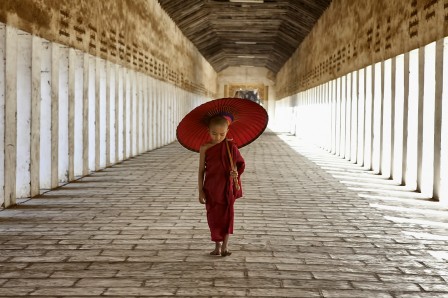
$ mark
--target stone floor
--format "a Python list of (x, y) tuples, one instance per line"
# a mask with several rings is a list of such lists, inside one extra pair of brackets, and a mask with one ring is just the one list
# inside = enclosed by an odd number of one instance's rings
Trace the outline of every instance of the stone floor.
[[(244, 296), (261, 297), (448, 297), (448, 212), (437, 209), (436, 203), (426, 201), (414, 194), (400, 190), (390, 182), (363, 170), (322, 150), (313, 150), (291, 137), (266, 133), (256, 142), (241, 150), (248, 164), (243, 178), (245, 197), (236, 203), (235, 233), (231, 239), (232, 256), (224, 258), (207, 255), (212, 248), (203, 206), (198, 203), (196, 187), (197, 154), (185, 150), (177, 143), (142, 155), (26, 202), (17, 207), (0, 212), (0, 296), (82, 297), (86, 296), (131, 297), (153, 296), (228, 297)], [(377, 181), (368, 187), (360, 187), (367, 179)], [(382, 191), (393, 188), (394, 196)]]

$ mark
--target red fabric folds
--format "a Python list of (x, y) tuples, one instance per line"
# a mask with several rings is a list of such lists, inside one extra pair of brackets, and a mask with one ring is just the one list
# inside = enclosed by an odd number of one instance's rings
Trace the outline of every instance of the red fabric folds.
[(230, 150), (239, 175), (237, 180), (241, 187), (237, 192), (233, 179), (230, 175), (231, 167), (226, 146), (226, 140), (209, 148), (205, 153), (205, 172), (204, 185), (203, 189), (206, 197), (206, 201), (207, 219), (211, 234), (212, 241), (223, 241), (226, 234), (233, 234), (234, 212), (234, 203), (236, 199), (242, 196), (242, 190), (240, 176), (244, 171), (245, 163), (235, 143), (229, 141)]

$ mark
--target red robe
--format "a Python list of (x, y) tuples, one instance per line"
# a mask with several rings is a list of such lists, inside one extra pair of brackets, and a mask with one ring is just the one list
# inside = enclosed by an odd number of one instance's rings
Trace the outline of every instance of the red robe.
[(243, 172), (245, 167), (245, 163), (236, 145), (232, 142), (228, 141), (230, 150), (232, 154), (233, 161), (236, 165), (238, 173), (238, 181), (240, 188), (237, 192), (233, 179), (230, 175), (231, 168), (225, 140), (212, 146), (205, 153), (205, 174), (203, 190), (206, 197), (206, 201), (207, 219), (211, 234), (212, 241), (223, 241), (226, 234), (233, 234), (234, 210), (234, 203), (236, 199), (242, 196), (242, 192), (240, 176)]

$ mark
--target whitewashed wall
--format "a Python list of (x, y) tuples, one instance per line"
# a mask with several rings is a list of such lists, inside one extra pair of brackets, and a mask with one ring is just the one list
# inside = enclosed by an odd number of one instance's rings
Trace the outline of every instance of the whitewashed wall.
[(448, 37), (422, 47), (350, 73), (321, 85), (277, 101), (275, 111), (275, 129), (290, 132), (337, 155), (385, 177), (392, 179), (431, 198), (439, 200), (442, 205), (448, 206), (448, 62)]
[(90, 55), (37, 37), (0, 23), (0, 190), (0, 204), (6, 207), (16, 204), (16, 199), (38, 195), (42, 190), (49, 189), (141, 153), (161, 147), (175, 140), (175, 130), (181, 118), (193, 108), (209, 99), (183, 90), (170, 84)]

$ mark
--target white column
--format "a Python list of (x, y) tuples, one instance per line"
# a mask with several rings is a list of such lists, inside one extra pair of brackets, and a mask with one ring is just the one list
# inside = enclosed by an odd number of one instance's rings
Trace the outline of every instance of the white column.
[(154, 145), (154, 131), (153, 126), (154, 128), (154, 109), (153, 105), (154, 95), (154, 79), (151, 77), (149, 77), (148, 87), (149, 89), (149, 96), (148, 101), (149, 99), (148, 106), (149, 111), (148, 109), (149, 124), (148, 122), (149, 128), (149, 150), (153, 150), (155, 146)]
[(336, 96), (336, 103), (335, 101), (336, 106), (335, 113), (336, 111), (335, 117), (336, 121), (335, 132), (335, 143), (336, 147), (335, 154), (339, 156), (340, 154), (341, 134), (341, 92), (342, 79), (337, 77), (336, 82), (336, 86), (335, 90)]
[(42, 62), (41, 64), (42, 41), (39, 37), (33, 36), (32, 39), (31, 78), (31, 140), (30, 145), (31, 153), (30, 176), (31, 176), (30, 183), (30, 195), (33, 197), (40, 194), (40, 137), (41, 103), (41, 82)]
[(90, 73), (90, 59), (88, 54), (84, 53), (82, 59), (83, 57), (83, 69), (82, 67), (83, 75), (83, 84), (82, 89), (83, 87), (82, 110), (82, 135), (83, 143), (82, 156), (83, 160), (82, 175), (88, 175), (89, 171), (89, 137), (89, 87), (90, 77), (89, 79)]
[(383, 62), (383, 66), (382, 79), (383, 83), (382, 90), (382, 107), (383, 112), (382, 131), (382, 137), (381, 158), (380, 162), (381, 168), (381, 173), (384, 177), (389, 178), (391, 177), (391, 165), (392, 145), (394, 140), (392, 137), (392, 129), (391, 125), (392, 121), (392, 112), (391, 114), (392, 104), (392, 59), (389, 59)]
[(408, 95), (408, 103), (409, 107), (408, 118), (407, 156), (406, 165), (406, 185), (413, 189), (417, 189), (417, 179), (418, 139), (418, 114), (420, 81), (419, 68), (419, 49), (415, 49), (409, 53), (409, 82), (408, 86), (409, 90)]
[(344, 158), (345, 157), (346, 141), (346, 116), (347, 96), (346, 98), (347, 92), (346, 93), (347, 87), (347, 77), (342, 75), (341, 80), (341, 106), (340, 111), (341, 115), (340, 118), (341, 122), (340, 135), (340, 152), (339, 156)]
[(162, 142), (161, 133), (162, 129), (161, 131), (162, 126), (161, 123), (161, 104), (162, 100), (161, 99), (162, 95), (161, 88), (161, 81), (157, 80), (156, 83), (156, 94), (155, 103), (156, 117), (155, 121), (156, 133), (156, 148), (160, 147)]
[[(403, 121), (404, 117), (404, 102), (405, 86), (404, 79), (405, 81), (404, 64), (404, 55), (399, 55), (394, 58), (395, 62), (395, 70), (393, 71), (394, 83), (393, 85), (394, 95), (392, 99), (395, 103), (395, 110), (394, 117), (395, 119), (393, 127), (395, 139), (394, 143), (393, 164), (392, 178), (401, 184), (403, 180), (403, 171), (402, 167), (403, 161), (403, 153), (404, 149), (403, 147), (404, 143), (403, 138), (404, 125)], [(407, 106), (406, 109), (407, 112)]]
[(99, 117), (99, 127), (97, 130), (99, 133), (99, 165), (100, 169), (106, 168), (106, 156), (107, 140), (106, 142), (107, 134), (107, 126), (106, 122), (107, 106), (106, 102), (107, 94), (106, 71), (106, 64), (104, 60), (100, 59), (97, 61), (99, 68), (99, 80), (100, 80), (98, 84), (100, 89), (98, 95), (99, 93), (99, 110), (97, 114)]
[(358, 70), (358, 112), (357, 110), (358, 116), (358, 145), (357, 164), (364, 167), (364, 161), (365, 139), (365, 123), (366, 109), (365, 94), (366, 96), (365, 89), (366, 80), (365, 77), (365, 68)]
[(108, 81), (107, 79), (108, 85), (107, 89), (109, 92), (109, 96), (107, 96), (107, 99), (109, 107), (107, 110), (109, 120), (106, 125), (107, 127), (106, 131), (107, 135), (107, 147), (109, 151), (109, 159), (106, 159), (107, 165), (111, 165), (116, 163), (117, 161), (116, 139), (118, 132), (116, 120), (117, 118), (117, 94), (118, 84), (116, 74), (117, 64), (108, 63)]
[(397, 57), (393, 57), (391, 60), (391, 84), (390, 86), (391, 90), (391, 94), (390, 115), (391, 119), (390, 123), (391, 131), (390, 129), (391, 137), (391, 143), (390, 160), (389, 164), (390, 172), (390, 177), (393, 181), (396, 177), (395, 170), (396, 172), (395, 163), (396, 154), (395, 156), (396, 147), (398, 143), (397, 141), (397, 137), (395, 133), (396, 119), (396, 107), (397, 103), (396, 92), (396, 82), (397, 76), (396, 78), (397, 68)]
[(4, 78), (5, 86), (5, 126), (4, 135), (5, 141), (4, 145), (5, 154), (4, 167), (5, 171), (4, 180), (4, 206), (8, 207), (16, 204), (16, 171), (17, 153), (16, 149), (17, 141), (17, 60), (18, 56), (17, 54), (18, 44), (17, 29), (7, 26), (6, 25), (5, 68)]
[[(290, 133), (297, 136), (301, 136), (303, 131), (301, 126), (300, 117), (302, 111), (301, 110), (303, 106), (301, 103), (303, 93), (307, 94), (304, 92), (300, 93), (293, 96), (293, 102), (291, 105), (290, 110), (291, 108), (293, 114), (291, 123), (290, 128)], [(312, 127), (310, 124), (309, 128), (310, 128), (307, 132), (307, 136), (308, 140), (311, 133)]]
[[(410, 53), (405, 53), (403, 57), (403, 83), (404, 87), (403, 92), (403, 106), (402, 110), (403, 115), (402, 120), (402, 149), (401, 172), (402, 175), (401, 180), (401, 185), (406, 185), (407, 179), (407, 166), (408, 152), (407, 148), (408, 140), (409, 101), (409, 80), (410, 72), (409, 74), (410, 68)], [(395, 89), (398, 90), (398, 88)]]
[(365, 122), (364, 145), (364, 167), (369, 170), (373, 169), (372, 168), (372, 158), (373, 136), (373, 112), (374, 114), (373, 105), (373, 74), (374, 68), (370, 65), (366, 67), (365, 78)]
[(352, 108), (351, 104), (352, 98), (351, 100), (352, 92), (352, 75), (353, 74), (349, 73), (345, 76), (346, 78), (346, 97), (345, 95), (346, 101), (346, 117), (345, 141), (345, 145), (344, 158), (350, 160), (351, 156), (351, 129), (352, 121), (351, 123), (352, 117), (351, 112)]
[(112, 75), (111, 64), (109, 61), (105, 61), (105, 86), (106, 84), (105, 91), (105, 137), (105, 166), (111, 165), (111, 151), (114, 149), (110, 147), (112, 146), (111, 137), (112, 137), (111, 133), (114, 132), (113, 127), (113, 121), (111, 124), (111, 116), (113, 120), (113, 110), (112, 112), (113, 103), (111, 86)]
[(88, 76), (89, 80), (89, 84), (88, 88), (89, 94), (88, 99), (89, 97), (88, 103), (89, 121), (88, 119), (89, 127), (88, 125), (89, 133), (88, 132), (89, 139), (89, 154), (88, 152), (89, 160), (89, 171), (95, 171), (97, 166), (96, 161), (97, 151), (96, 153), (97, 139), (97, 126), (99, 126), (99, 121), (100, 120), (96, 121), (97, 116), (96, 112), (97, 108), (97, 88), (97, 79), (96, 81), (97, 73), (96, 69), (97, 65), (96, 60), (97, 58), (89, 56), (89, 74)]
[[(448, 135), (448, 39), (446, 36), (443, 40), (443, 48), (442, 52), (443, 58), (443, 66), (437, 66), (437, 69), (440, 74), (441, 68), (443, 73), (435, 77), (439, 79), (436, 86), (437, 94), (441, 93), (440, 99), (437, 100), (442, 107), (441, 118), (441, 130), (440, 135), (444, 136)], [(443, 207), (448, 207), (448, 138), (444, 137), (440, 141), (440, 166), (438, 167), (440, 172), (440, 185), (437, 189), (436, 187), (435, 190), (439, 189), (439, 193), (438, 198), (440, 202)], [(440, 52), (440, 45), (439, 50)]]
[(132, 130), (133, 120), (132, 114), (133, 110), (133, 103), (132, 105), (133, 97), (133, 82), (132, 71), (128, 71), (127, 74), (127, 87), (126, 108), (126, 123), (127, 130), (126, 134), (127, 142), (127, 158), (131, 157), (132, 155), (132, 147), (133, 141), (132, 136), (133, 128)]
[(71, 47), (68, 54), (68, 181), (71, 181), (75, 179), (75, 142), (75, 85), (76, 79), (75, 75), (76, 69), (76, 55), (75, 50)]
[(318, 115), (324, 115), (324, 110), (321, 104), (320, 89), (321, 85), (320, 85), (318, 86), (317, 86), (312, 89), (313, 107), (313, 115), (315, 115), (316, 116), (312, 118), (313, 122), (314, 132), (316, 133), (318, 145), (321, 148), (323, 148), (324, 136), (323, 131), (324, 133), (323, 126), (324, 121), (323, 118), (319, 119)]
[(330, 99), (331, 127), (330, 135), (331, 133), (331, 151), (329, 151), (333, 154), (336, 154), (336, 125), (337, 119), (336, 114), (337, 116), (336, 110), (337, 112), (336, 95), (335, 97), (336, 89), (336, 80), (335, 80), (330, 81), (329, 95)]
[(434, 184), (432, 197), (436, 199), (448, 205), (448, 202), (443, 202), (442, 201), (441, 190), (441, 178), (442, 142), (442, 132), (443, 100), (444, 92), (446, 95), (446, 90), (444, 90), (444, 64), (447, 62), (444, 58), (444, 52), (446, 48), (445, 39), (441, 39), (437, 41), (436, 48), (435, 75), (435, 90), (434, 127), (434, 165), (433, 170)]
[(136, 87), (136, 104), (135, 108), (136, 126), (136, 150), (135, 154), (139, 154), (141, 151), (141, 134), (142, 136), (141, 129), (141, 99), (141, 74), (138, 72), (136, 72), (136, 77), (135, 81)]
[(165, 117), (165, 135), (166, 137), (164, 146), (170, 142), (171, 132), (171, 128), (170, 124), (171, 120), (171, 112), (170, 107), (172, 96), (172, 85), (166, 83), (167, 86), (166, 91)]
[(436, 61), (436, 42), (433, 42), (425, 46), (424, 66), (423, 103), (424, 104), (423, 113), (423, 137), (421, 175), (421, 193), (428, 197), (433, 197), (434, 175), (434, 148), (435, 126), (435, 101)]
[(176, 139), (176, 129), (179, 122), (179, 106), (181, 99), (181, 94), (179, 93), (179, 89), (176, 85), (175, 87), (175, 91), (173, 103), (174, 110), (173, 111), (174, 118), (173, 137), (173, 141), (177, 140)]
[(6, 84), (5, 80), (6, 74), (6, 67), (5, 63), (6, 57), (6, 25), (0, 22), (0, 108), (0, 127), (0, 207), (4, 206), (5, 200), (4, 186), (5, 182), (5, 169), (4, 165), (5, 161), (5, 142), (4, 144), (5, 136), (5, 94)]
[(52, 161), (51, 123), (52, 106), (51, 102), (52, 98), (52, 90), (51, 85), (47, 82), (51, 82), (52, 56), (52, 48), (51, 43), (43, 40), (41, 48), (41, 62), (42, 66), (41, 77), (41, 95), (40, 108), (41, 112), (40, 127), (40, 174), (39, 172), (40, 180), (40, 189), (51, 189), (51, 181), (52, 173), (51, 169)]
[(418, 61), (419, 59), (418, 86), (419, 84), (417, 116), (418, 114), (417, 123), (417, 188), (416, 190), (420, 192), (422, 191), (423, 177), (423, 147), (424, 113), (424, 98), (425, 70), (425, 47), (421, 47), (419, 50), (419, 54)]
[(84, 80), (83, 76), (84, 72), (83, 65), (84, 67), (84, 53), (80, 51), (76, 51), (75, 68), (75, 79), (74, 86), (75, 90), (74, 99), (74, 155), (73, 159), (74, 161), (74, 173), (75, 177), (83, 176), (84, 172), (84, 155), (83, 157), (84, 149), (84, 143), (86, 142), (84, 138), (84, 116), (83, 112), (84, 106)]
[(332, 106), (330, 90), (331, 86), (331, 81), (330, 81), (325, 84), (324, 93), (324, 97), (326, 109), (326, 124), (325, 128), (326, 132), (326, 150), (331, 153), (332, 145), (332, 138), (331, 134), (332, 122), (331, 124), (332, 118), (332, 113), (331, 104)]
[(142, 124), (143, 130), (142, 128), (143, 148), (143, 152), (149, 151), (148, 150), (148, 99), (148, 76), (143, 74), (142, 79), (142, 89), (143, 95), (142, 112), (143, 118)]
[(124, 160), (129, 157), (130, 147), (130, 139), (129, 135), (130, 127), (130, 120), (129, 116), (130, 106), (130, 92), (129, 75), (129, 71), (125, 68), (123, 68), (123, 158)]
[(374, 104), (373, 111), (373, 137), (372, 160), (372, 169), (376, 173), (381, 174), (382, 144), (382, 138), (383, 116), (383, 107), (382, 103), (383, 99), (383, 68), (384, 62), (379, 62), (374, 65), (374, 71), (373, 96), (373, 100)]
[(174, 133), (173, 133), (175, 129), (174, 125), (175, 121), (174, 116), (175, 115), (174, 110), (175, 90), (175, 86), (173, 85), (171, 85), (170, 92), (169, 111), (169, 138), (168, 143), (170, 143), (174, 141)]
[(316, 115), (322, 115), (324, 112), (321, 105), (320, 100), (320, 86), (319, 86), (312, 88), (312, 98), (313, 102), (312, 109), (312, 114), (316, 116), (312, 118), (313, 122), (314, 131), (317, 137), (317, 142), (318, 146), (323, 147), (323, 128), (322, 130), (323, 119), (318, 119), (320, 118)]
[(162, 139), (161, 142), (161, 146), (164, 146), (166, 143), (167, 130), (166, 130), (167, 110), (167, 100), (168, 98), (166, 90), (167, 87), (165, 82), (163, 82), (161, 92), (162, 90), (161, 110), (161, 135)]
[(161, 97), (161, 101), (159, 102), (160, 106), (159, 113), (160, 111), (160, 133), (161, 139), (160, 146), (164, 146), (166, 142), (166, 118), (167, 114), (166, 108), (167, 98), (167, 94), (166, 89), (167, 87), (165, 82), (161, 82), (161, 87), (160, 91)]
[(137, 138), (137, 99), (138, 95), (137, 86), (137, 75), (135, 71), (131, 71), (131, 79), (132, 77), (131, 86), (132, 93), (131, 96), (131, 105), (130, 109), (131, 125), (131, 147), (130, 156), (134, 156), (138, 154), (138, 150), (137, 145), (138, 145)]
[(103, 60), (97, 57), (96, 60), (96, 82), (95, 84), (97, 89), (96, 92), (96, 108), (97, 110), (95, 114), (97, 126), (96, 127), (96, 160), (96, 166), (97, 170), (104, 168), (106, 164), (106, 133), (105, 129), (106, 123), (106, 111), (105, 107), (106, 103), (106, 91), (105, 64)]
[(138, 79), (139, 85), (139, 104), (138, 108), (139, 122), (139, 153), (143, 153), (145, 150), (144, 142), (145, 138), (144, 121), (144, 74), (140, 73), (139, 74), (139, 81)]
[(359, 126), (358, 119), (358, 71), (352, 72), (352, 79), (351, 110), (352, 116), (351, 123), (352, 123), (351, 130), (351, 151), (350, 158), (351, 162), (356, 163), (358, 154), (358, 124)]
[(154, 104), (155, 98), (155, 79), (151, 77), (150, 80), (150, 103), (149, 101), (150, 107), (150, 145), (151, 143), (150, 149), (152, 150), (156, 147), (155, 130), (155, 108)]
[(59, 179), (58, 172), (59, 166), (58, 157), (59, 149), (58, 147), (59, 143), (58, 138), (59, 140), (59, 58), (59, 45), (52, 43), (51, 78), (51, 145), (51, 188), (56, 188), (59, 184)]
[(59, 133), (58, 134), (58, 166), (59, 164), (58, 172), (59, 182), (64, 183), (68, 181), (69, 160), (68, 157), (69, 152), (68, 145), (68, 108), (69, 110), (68, 87), (69, 80), (68, 73), (68, 59), (69, 47), (61, 47), (59, 51), (59, 93), (58, 114), (58, 118), (59, 122), (58, 129)]
[(179, 87), (175, 86), (173, 88), (173, 95), (172, 104), (173, 108), (172, 112), (173, 118), (172, 137), (172, 140), (170, 141), (174, 142), (176, 139), (176, 130), (178, 123), (178, 106), (180, 98), (179, 99), (178, 92), (178, 88)]
[(118, 97), (117, 112), (118, 110), (117, 119), (117, 125), (118, 129), (117, 136), (118, 142), (117, 146), (118, 150), (117, 155), (117, 159), (120, 161), (125, 159), (124, 155), (124, 151), (126, 146), (125, 139), (125, 123), (124, 119), (125, 111), (125, 81), (124, 70), (122, 66), (118, 66), (117, 70), (118, 90)]
[(177, 87), (175, 86), (173, 86), (173, 91), (171, 101), (172, 110), (171, 111), (172, 119), (171, 124), (172, 122), (171, 133), (171, 142), (173, 142), (176, 140), (176, 136), (177, 118), (177, 105), (179, 98), (178, 100), (177, 93)]
[(101, 119), (100, 115), (101, 111), (100, 109), (101, 105), (101, 100), (100, 96), (101, 88), (100, 81), (101, 83), (101, 71), (100, 58), (96, 57), (95, 58), (95, 114), (94, 112), (95, 118), (95, 138), (94, 142), (95, 160), (95, 172), (101, 169), (100, 163), (101, 159), (101, 130), (100, 132), (101, 126)]
[(31, 92), (31, 69), (32, 63), (31, 59), (32, 55), (32, 36), (22, 31), (18, 31), (17, 50), (17, 96), (16, 100), (17, 110), (16, 160), (16, 198), (24, 198), (30, 196), (30, 185), (31, 179), (30, 175), (31, 153), (31, 145), (30, 141), (31, 129)]
[(120, 126), (122, 118), (121, 116), (122, 106), (122, 83), (120, 77), (121, 72), (121, 68), (117, 63), (114, 68), (114, 85), (115, 89), (114, 93), (115, 111), (114, 122), (115, 126), (114, 133), (115, 146), (114, 144), (115, 152), (115, 157), (114, 161), (117, 162), (122, 160), (121, 155), (122, 150), (120, 146), (122, 143), (122, 138), (120, 138), (122, 129)]
[(169, 125), (170, 117), (170, 112), (169, 107), (171, 98), (171, 93), (170, 91), (171, 87), (167, 82), (166, 84), (166, 89), (165, 108), (165, 113), (164, 111), (165, 117), (165, 140), (164, 145), (168, 144), (169, 142), (170, 133), (169, 129), (170, 129)]
[(153, 79), (153, 83), (152, 100), (152, 131), (153, 149), (157, 148), (159, 143), (158, 142), (158, 126), (157, 122), (159, 118), (158, 117), (157, 105), (158, 91), (158, 84), (159, 80)]

